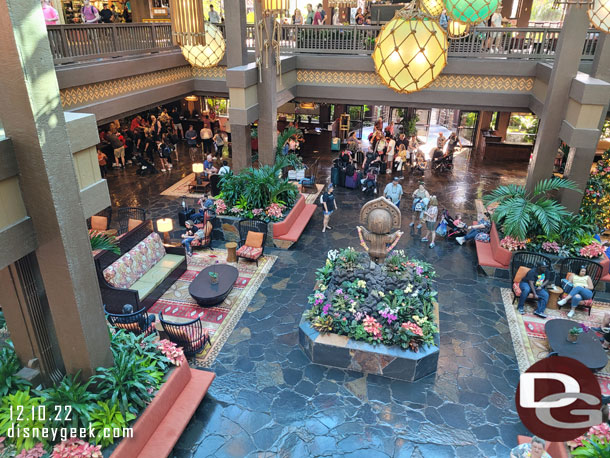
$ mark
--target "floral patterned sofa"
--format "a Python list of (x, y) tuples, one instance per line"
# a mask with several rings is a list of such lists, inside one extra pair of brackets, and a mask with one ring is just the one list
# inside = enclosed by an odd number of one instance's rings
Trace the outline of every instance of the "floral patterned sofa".
[(108, 312), (113, 313), (122, 313), (123, 304), (132, 304), (135, 312), (143, 308), (148, 309), (186, 270), (186, 257), (183, 247), (168, 247), (164, 246), (160, 236), (153, 230), (151, 221), (145, 221), (124, 235), (120, 240), (121, 256), (105, 251), (95, 256), (96, 265), (102, 298)]

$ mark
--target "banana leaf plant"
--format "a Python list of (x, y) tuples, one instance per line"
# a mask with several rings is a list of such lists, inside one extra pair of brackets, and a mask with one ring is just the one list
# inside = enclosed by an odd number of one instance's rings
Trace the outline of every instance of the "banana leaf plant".
[(106, 233), (94, 231), (90, 231), (90, 242), (92, 251), (99, 250), (105, 250), (110, 251), (116, 254), (121, 254), (120, 248), (117, 240), (115, 236), (111, 236), (106, 234)]

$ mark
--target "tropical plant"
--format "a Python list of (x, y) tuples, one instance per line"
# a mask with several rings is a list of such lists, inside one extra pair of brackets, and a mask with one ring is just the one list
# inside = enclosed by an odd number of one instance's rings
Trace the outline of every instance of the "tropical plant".
[[(37, 413), (44, 402), (43, 398), (30, 396), (30, 392), (27, 388), (25, 391), (18, 391), (3, 397), (0, 403), (0, 436), (8, 436), (9, 429), (14, 428), (15, 431), (20, 430), (25, 430), (32, 431), (34, 427), (42, 430), (45, 426), (44, 420)], [(6, 441), (16, 446), (18, 452), (24, 449), (30, 449), (34, 447), (37, 442), (42, 442), (43, 446), (47, 444), (47, 439), (43, 437), (35, 438), (21, 434), (16, 434)]]
[(100, 444), (104, 447), (113, 444), (115, 439), (112, 434), (104, 434), (104, 431), (109, 431), (122, 430), (127, 427), (129, 423), (137, 417), (129, 410), (133, 410), (129, 404), (123, 413), (116, 403), (105, 401), (98, 401), (91, 414), (92, 427), (96, 433), (95, 443)]
[(63, 441), (55, 446), (50, 458), (102, 458), (101, 446), (95, 446), (75, 437)]
[(417, 135), (417, 123), (419, 120), (419, 116), (416, 114), (412, 116), (403, 116), (401, 122), (402, 128), (402, 132), (408, 137), (415, 135)]
[(278, 135), (277, 140), (276, 153), (275, 157), (276, 161), (281, 158), (285, 146), (292, 136), (302, 136), (302, 131), (292, 126), (286, 128), (283, 132)]
[(80, 372), (72, 376), (66, 375), (59, 384), (42, 390), (34, 390), (35, 394), (43, 398), (47, 411), (51, 413), (50, 419), (54, 427), (77, 428), (87, 428), (90, 421), (90, 417), (91, 407), (97, 396), (89, 390), (90, 382), (80, 383)]
[(606, 458), (610, 456), (610, 443), (607, 439), (603, 439), (593, 435), (586, 440), (582, 441), (582, 445), (571, 452), (573, 457), (602, 458)]
[(92, 251), (99, 250), (107, 250), (112, 252), (116, 254), (121, 254), (120, 248), (117, 240), (115, 236), (111, 236), (106, 234), (106, 233), (94, 231), (89, 231), (90, 241)]
[(7, 438), (3, 436), (1, 437), (0, 438), (0, 458), (12, 458), (15, 456), (16, 452), (15, 446), (6, 442)]
[(12, 347), (12, 343), (8, 343), (3, 346), (0, 346), (0, 399), (19, 390), (25, 390), (32, 386), (30, 382), (17, 375), (17, 372), (21, 369), (21, 365), (17, 356)]
[(6, 328), (6, 322), (3, 311), (0, 308), (0, 329), (2, 329)]
[(569, 180), (558, 178), (541, 180), (535, 187), (533, 192), (528, 192), (525, 187), (512, 184), (499, 187), (482, 198), (486, 205), (498, 203), (492, 217), (497, 224), (501, 225), (505, 235), (508, 235), (520, 240), (525, 240), (530, 236), (542, 233), (548, 237), (553, 234), (557, 234), (560, 228), (562, 219), (567, 217), (569, 213), (565, 207), (554, 200), (548, 197), (549, 193), (562, 189), (568, 189), (579, 191), (576, 184)]
[(16, 458), (48, 458), (48, 455), (42, 443), (37, 443), (35, 446), (29, 449), (23, 449), (19, 454), (14, 457)]

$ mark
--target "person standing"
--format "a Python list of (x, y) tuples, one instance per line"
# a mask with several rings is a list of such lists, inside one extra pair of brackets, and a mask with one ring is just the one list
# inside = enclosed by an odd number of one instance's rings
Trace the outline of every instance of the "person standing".
[(392, 182), (387, 184), (384, 190), (384, 197), (392, 201), (393, 204), (400, 208), (401, 198), (403, 194), (403, 189), (399, 182), (400, 178), (399, 177), (395, 177)]
[(454, 152), (458, 145), (461, 149), (463, 146), (458, 136), (455, 132), (452, 132), (448, 139), (446, 140), (447, 148), (447, 153), (450, 157), (451, 156), (455, 153)]
[(220, 15), (214, 10), (214, 6), (210, 3), (210, 10), (208, 16), (209, 22), (213, 24), (217, 24), (221, 22), (220, 17)]
[(443, 132), (439, 132), (439, 134), (437, 138), (437, 148), (441, 149), (441, 152), (444, 148), (444, 146), (447, 139), (448, 138), (444, 137)]
[(225, 160), (221, 163), (224, 164), (220, 168), (217, 174), (221, 176), (231, 172), (231, 170), (226, 160)]
[(178, 131), (180, 138), (184, 138), (184, 132), (180, 116), (180, 114), (177, 107), (174, 107), (171, 112), (170, 115), (173, 124), (175, 129)]
[(83, 22), (88, 24), (97, 23), (100, 21), (100, 14), (97, 8), (90, 4), (90, 0), (84, 0), (84, 3), (81, 9), (81, 16), (84, 20)]
[(163, 140), (159, 139), (156, 142), (158, 154), (159, 154), (161, 165), (161, 172), (171, 171), (171, 164), (168, 162), (171, 157), (171, 149), (167, 143)]
[(438, 215), (438, 202), (436, 196), (430, 196), (429, 204), (427, 208), (424, 212), (423, 218), (425, 222), (427, 232), (425, 236), (421, 240), (422, 242), (426, 242), (430, 241), (429, 247), (432, 248), (435, 246), (436, 226), (436, 222)]
[(204, 124), (204, 126), (199, 133), (203, 143), (203, 155), (206, 156), (212, 154), (213, 148), (213, 134), (211, 128)]
[(306, 5), (307, 13), (305, 20), (305, 24), (308, 25), (312, 25), (314, 20), (314, 15), (313, 8), (311, 4), (308, 4)]
[(300, 9), (296, 8), (292, 17), (292, 21), (293, 25), (302, 25), (303, 23), (303, 17), (301, 13)]
[(115, 162), (114, 167), (125, 167), (125, 147), (123, 142), (119, 138), (115, 131), (108, 131), (105, 137), (110, 144), (114, 152)]
[(197, 229), (192, 220), (188, 220), (185, 222), (186, 232), (180, 236), (184, 239), (181, 242), (185, 249), (186, 253), (189, 257), (192, 256), (192, 250), (191, 243), (195, 238), (195, 234)]
[(102, 149), (97, 149), (97, 154), (99, 167), (100, 169), (101, 177), (103, 180), (106, 176), (107, 170), (106, 166), (107, 164), (107, 156), (100, 150)]
[(109, 9), (107, 4), (104, 4), (102, 9), (99, 14), (102, 22), (105, 23), (111, 23), (113, 18), (113, 14), (111, 10)]
[(421, 221), (425, 208), (430, 197), (429, 192), (425, 189), (425, 185), (423, 181), (420, 181), (418, 187), (412, 194), (413, 199), (412, 208), (413, 213), (412, 216), (412, 220), (409, 226), (413, 227), (415, 223), (416, 216), (419, 216), (419, 222), (417, 228), (419, 230), (422, 226)]
[(535, 268), (529, 270), (519, 284), (521, 291), (519, 299), (518, 310), (521, 315), (525, 314), (524, 305), (530, 293), (531, 293), (538, 304), (537, 308), (534, 314), (542, 318), (548, 318), (544, 313), (549, 297), (549, 295), (545, 288), (549, 281), (546, 275), (547, 267), (546, 263), (540, 261)]
[(357, 25), (363, 25), (365, 21), (365, 18), (363, 14), (362, 13), (362, 8), (359, 7), (356, 12), (355, 19), (356, 26)]
[(198, 151), (197, 144), (197, 139), (198, 135), (196, 131), (194, 130), (193, 125), (189, 125), (189, 127), (185, 135), (186, 140), (189, 150), (189, 154), (191, 161), (195, 161), (197, 156)]
[(223, 155), (223, 151), (225, 143), (223, 137), (218, 129), (216, 129), (216, 132), (213, 138), (214, 144), (216, 151), (216, 156), (218, 157), (222, 157)]
[(43, 0), (42, 5), (43, 13), (45, 20), (46, 25), (55, 25), (59, 23), (59, 15), (57, 10), (50, 4), (50, 0)]
[(446, 31), (448, 27), (448, 22), (449, 22), (447, 14), (445, 9), (444, 8), (439, 18), (439, 25)]
[(322, 201), (324, 209), (323, 223), (323, 227), (322, 232), (324, 233), (327, 229), (331, 230), (333, 228), (328, 224), (331, 214), (337, 209), (337, 205), (335, 197), (333, 193), (334, 189), (333, 184), (331, 183), (327, 186), (327, 190), (322, 196)]
[(322, 5), (320, 4), (319, 4), (316, 11), (314, 15), (313, 24), (316, 25), (323, 25), (325, 17), (322, 15), (323, 11)]
[(393, 136), (389, 135), (386, 139), (387, 147), (386, 145), (387, 159), (387, 164), (386, 173), (389, 174), (393, 172), (393, 167), (395, 151), (396, 142)]

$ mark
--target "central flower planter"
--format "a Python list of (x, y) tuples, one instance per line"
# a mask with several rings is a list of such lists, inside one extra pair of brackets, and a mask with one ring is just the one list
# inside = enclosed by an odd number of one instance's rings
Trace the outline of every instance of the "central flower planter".
[[(405, 350), (399, 347), (380, 344), (373, 345), (365, 342), (353, 340), (348, 337), (332, 333), (323, 334), (312, 328), (306, 319), (302, 318), (299, 327), (299, 342), (304, 351), (313, 363), (370, 374), (380, 375), (385, 377), (413, 382), (436, 372), (438, 363), (440, 342), (439, 333), (434, 336), (434, 345), (420, 347), (419, 351)], [(438, 323), (438, 304), (435, 302), (435, 309), (436, 323)]]

